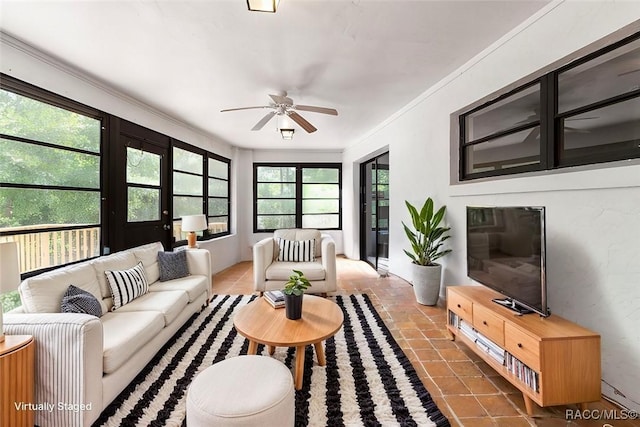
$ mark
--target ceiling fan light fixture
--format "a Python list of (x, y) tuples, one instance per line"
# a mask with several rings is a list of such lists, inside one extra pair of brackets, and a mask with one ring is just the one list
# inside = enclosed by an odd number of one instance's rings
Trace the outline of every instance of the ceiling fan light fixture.
[(283, 140), (292, 140), (293, 138), (294, 133), (295, 129), (291, 128), (281, 128), (280, 131), (281, 135)]
[(247, 4), (249, 11), (254, 11), (274, 13), (276, 12), (278, 4), (280, 0), (247, 0)]

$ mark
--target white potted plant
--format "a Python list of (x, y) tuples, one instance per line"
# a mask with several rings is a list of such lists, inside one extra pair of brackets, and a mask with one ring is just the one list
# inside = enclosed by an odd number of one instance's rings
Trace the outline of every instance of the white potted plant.
[(446, 206), (443, 206), (434, 213), (434, 201), (429, 197), (419, 211), (407, 201), (405, 202), (412, 219), (413, 230), (403, 222), (404, 229), (412, 247), (412, 252), (403, 250), (412, 259), (413, 269), (413, 287), (417, 302), (423, 305), (436, 305), (438, 300), (440, 288), (442, 271), (442, 266), (434, 261), (451, 252), (451, 249), (443, 249), (443, 242), (450, 237), (447, 233), (451, 228), (440, 226), (446, 211)]

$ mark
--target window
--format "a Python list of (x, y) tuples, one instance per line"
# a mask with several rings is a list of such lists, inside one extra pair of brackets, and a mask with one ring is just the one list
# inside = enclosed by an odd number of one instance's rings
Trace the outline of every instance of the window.
[(181, 231), (181, 217), (186, 215), (205, 214), (208, 220), (208, 229), (198, 233), (200, 239), (229, 234), (230, 177), (230, 160), (174, 140), (173, 155), (173, 208), (174, 216), (173, 231), (176, 241), (186, 240), (186, 233)]
[(460, 180), (484, 177), (636, 158), (640, 158), (640, 67), (640, 33), (544, 75), (538, 79), (459, 115), (460, 145)]
[(159, 221), (161, 215), (160, 208), (161, 190), (161, 156), (150, 152), (137, 149), (131, 147), (127, 147), (126, 160), (127, 210), (127, 222)]
[(254, 232), (267, 231), (284, 228), (341, 229), (341, 165), (337, 164), (254, 164)]
[(562, 69), (557, 74), (558, 110), (557, 119), (559, 132), (557, 136), (558, 154), (557, 162), (559, 166), (567, 166), (618, 160), (640, 157), (640, 37), (635, 40), (604, 52), (600, 52)]
[(229, 216), (230, 204), (229, 200), (230, 186), (230, 160), (208, 153), (208, 214), (209, 232), (213, 235), (224, 233), (229, 234)]
[(32, 272), (100, 255), (101, 241), (101, 181), (102, 117), (100, 113), (66, 99), (38, 89), (3, 75), (0, 97), (0, 201), (0, 241), (18, 241), (22, 273)]

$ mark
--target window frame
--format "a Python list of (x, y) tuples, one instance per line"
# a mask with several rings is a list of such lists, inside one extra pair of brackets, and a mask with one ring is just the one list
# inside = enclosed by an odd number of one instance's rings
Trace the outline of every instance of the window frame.
[[(471, 182), (478, 179), (508, 175), (515, 175), (527, 172), (545, 171), (565, 168), (636, 159), (640, 158), (640, 150), (631, 149), (618, 151), (614, 154), (608, 155), (597, 153), (572, 159), (562, 159), (562, 153), (564, 128), (563, 120), (567, 118), (624, 102), (640, 97), (640, 88), (618, 95), (596, 101), (558, 114), (558, 78), (561, 73), (570, 70), (640, 39), (640, 31), (570, 61), (564, 65), (538, 72), (513, 89), (513, 85), (502, 89), (489, 96), (489, 100), (466, 108), (456, 113), (458, 164), (458, 182)], [(466, 172), (466, 147), (492, 140), (498, 137), (510, 134), (519, 128), (514, 127), (471, 141), (466, 141), (466, 117), (509, 97), (537, 83), (540, 82), (540, 164), (522, 166), (471, 173)], [(522, 124), (520, 131), (528, 128), (528, 124)]]
[[(104, 202), (108, 185), (107, 151), (108, 138), (109, 116), (105, 113), (62, 96), (22, 81), (0, 72), (0, 89), (76, 114), (82, 115), (98, 121), (100, 139), (98, 152), (72, 147), (68, 147), (44, 141), (0, 133), (0, 138), (27, 144), (61, 151), (94, 156), (98, 157), (98, 188), (62, 185), (26, 184), (6, 183), (0, 181), (0, 186), (4, 188), (47, 190), (76, 191), (98, 193), (100, 201), (98, 208), (99, 218), (98, 223), (68, 226), (61, 224), (38, 229), (37, 233), (81, 230), (98, 228), (97, 244), (98, 246), (97, 255), (78, 259), (21, 273), (21, 280), (49, 271), (98, 257), (103, 253), (105, 238), (108, 228), (107, 207)], [(18, 231), (0, 231), (0, 237), (33, 234), (33, 230), (20, 230)]]
[[(253, 163), (253, 233), (273, 232), (277, 229), (258, 229), (258, 200), (264, 200), (258, 198), (258, 167), (272, 167), (276, 168), (285, 167), (295, 167), (295, 182), (286, 182), (295, 184), (295, 198), (286, 198), (286, 200), (294, 200), (295, 204), (295, 228), (302, 228), (303, 210), (303, 201), (306, 200), (303, 196), (303, 185), (311, 182), (303, 182), (303, 169), (336, 169), (338, 173), (338, 182), (329, 184), (338, 184), (338, 227), (334, 228), (317, 228), (320, 230), (342, 230), (342, 163), (312, 163), (290, 162), (283, 163), (277, 162), (268, 162), (264, 163)], [(310, 184), (322, 184), (324, 183), (312, 182)], [(326, 199), (330, 201), (335, 199)], [(274, 214), (273, 216), (279, 216)]]
[[(172, 138), (170, 150), (171, 155), (170, 164), (171, 189), (170, 208), (174, 215), (172, 219), (172, 224), (177, 221), (181, 221), (181, 217), (175, 217), (175, 210), (173, 204), (174, 197), (188, 197), (201, 200), (202, 206), (202, 214), (204, 214), (208, 223), (210, 216), (208, 203), (210, 198), (208, 191), (210, 177), (208, 168), (209, 158), (213, 159), (227, 164), (227, 230), (222, 232), (212, 233), (207, 233), (202, 235), (198, 235), (197, 241), (204, 241), (228, 235), (230, 235), (231, 225), (231, 159), (222, 156), (178, 140)], [(197, 176), (202, 177), (202, 196), (197, 196), (178, 193), (174, 193), (174, 182), (173, 178), (175, 172), (193, 176)], [(202, 156), (202, 174), (195, 173), (174, 168), (173, 155), (174, 147), (185, 151)], [(173, 245), (175, 247), (186, 245), (187, 239), (176, 239)], [(215, 217), (221, 217), (221, 215), (215, 215)]]

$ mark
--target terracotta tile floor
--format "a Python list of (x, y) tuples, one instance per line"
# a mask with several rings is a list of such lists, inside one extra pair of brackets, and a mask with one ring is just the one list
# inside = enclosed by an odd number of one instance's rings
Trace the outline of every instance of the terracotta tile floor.
[[(422, 306), (416, 303), (411, 285), (396, 276), (381, 277), (366, 263), (339, 257), (337, 265), (339, 294), (367, 293), (396, 340), (410, 359), (426, 387), (443, 413), (447, 416), (452, 426), (468, 426), (472, 427), (493, 426), (515, 427), (524, 426), (540, 426), (549, 427), (562, 426), (617, 427), (640, 426), (640, 422), (624, 421), (565, 421), (565, 409), (578, 409), (574, 406), (564, 407), (535, 408), (533, 418), (526, 415), (523, 398), (520, 392), (462, 344), (451, 341), (445, 329), (446, 316), (444, 307)], [(251, 294), (253, 287), (252, 262), (241, 262), (215, 275), (213, 282), (213, 292), (217, 294)], [(618, 408), (604, 400), (589, 404), (589, 409), (612, 410)]]

